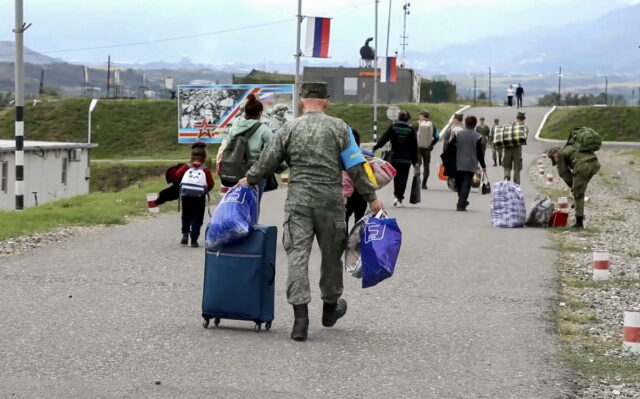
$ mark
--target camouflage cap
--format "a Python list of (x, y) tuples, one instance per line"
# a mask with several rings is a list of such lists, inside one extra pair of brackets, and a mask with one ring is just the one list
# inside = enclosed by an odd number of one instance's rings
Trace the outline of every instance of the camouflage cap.
[(300, 93), (302, 98), (306, 98), (329, 99), (327, 84), (323, 82), (306, 82), (301, 84), (301, 89)]
[(281, 103), (274, 106), (274, 111), (279, 111), (283, 110), (286, 111), (288, 110), (288, 106), (285, 104), (284, 104)]
[(555, 159), (554, 161), (553, 155), (557, 152), (561, 150), (561, 147), (557, 146), (555, 146), (548, 150), (547, 155), (551, 160), (553, 165), (555, 166), (556, 164)]
[(526, 117), (525, 113), (521, 112), (518, 112), (517, 115), (517, 119), (522, 119), (522, 120), (526, 119)]
[(455, 113), (454, 115), (454, 119), (461, 121), (462, 121), (462, 120), (464, 116), (463, 114), (459, 113)]

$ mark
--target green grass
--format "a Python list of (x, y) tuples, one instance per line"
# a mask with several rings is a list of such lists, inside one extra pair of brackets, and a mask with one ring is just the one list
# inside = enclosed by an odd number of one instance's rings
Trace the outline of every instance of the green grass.
[[(361, 142), (372, 142), (372, 132), (373, 108), (371, 105), (359, 104), (329, 104), (328, 114), (342, 119), (361, 133)], [(418, 115), (421, 110), (429, 110), (431, 118), (435, 123), (438, 129), (442, 129), (448, 121), (453, 113), (459, 109), (459, 104), (397, 104), (401, 109), (409, 111), (412, 117), (410, 124), (418, 120)], [(380, 138), (391, 122), (386, 116), (387, 106), (383, 105), (378, 107), (378, 138)]]
[[(134, 186), (118, 192), (97, 193), (51, 202), (19, 212), (11, 211), (0, 211), (0, 240), (70, 226), (102, 225), (121, 224), (126, 222), (127, 217), (148, 214), (145, 193), (157, 192), (167, 186), (162, 178), (154, 178), (142, 181), (142, 187)], [(177, 209), (177, 205), (173, 202), (162, 206), (168, 209)]]
[(621, 378), (626, 381), (640, 381), (640, 364), (631, 357), (607, 357), (596, 355), (592, 355), (571, 351), (565, 355), (565, 360), (576, 370), (581, 374), (589, 377), (608, 376)]
[(541, 134), (542, 138), (566, 140), (571, 129), (576, 127), (587, 126), (592, 128), (599, 132), (605, 141), (640, 141), (640, 107), (575, 107), (573, 108), (561, 108), (555, 111), (550, 117)]
[[(101, 100), (93, 113), (92, 142), (100, 144), (98, 148), (92, 152), (93, 159), (182, 159), (188, 155), (188, 146), (177, 144), (177, 102), (168, 100)], [(66, 141), (87, 142), (87, 114), (90, 99), (66, 99), (42, 102), (35, 107), (27, 106), (25, 110), (25, 135), (28, 140)], [(341, 118), (361, 132), (363, 142), (372, 141), (372, 106), (360, 104), (330, 104), (327, 114)], [(417, 120), (419, 111), (425, 109), (429, 110), (438, 127), (442, 128), (459, 106), (455, 104), (399, 104), (401, 108), (412, 113), (412, 121)], [(0, 110), (0, 138), (14, 138), (14, 115), (11, 109)], [(386, 115), (386, 106), (379, 106), (378, 111), (379, 137), (390, 123)], [(216, 145), (208, 149), (211, 155), (216, 154)]]

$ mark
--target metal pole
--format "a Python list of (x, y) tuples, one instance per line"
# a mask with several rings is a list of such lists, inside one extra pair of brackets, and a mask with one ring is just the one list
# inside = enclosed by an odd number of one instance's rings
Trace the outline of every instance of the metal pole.
[(20, 210), (24, 209), (24, 194), (25, 190), (24, 177), (24, 73), (24, 64), (23, 53), (24, 49), (23, 36), (24, 31), (31, 25), (25, 25), (23, 21), (23, 0), (15, 0), (15, 27), (14, 31), (15, 35), (15, 176), (15, 209)]
[(298, 116), (299, 112), (300, 84), (300, 58), (302, 54), (301, 45), (301, 25), (303, 20), (302, 11), (302, 0), (298, 0), (297, 25), (297, 38), (296, 47), (295, 64), (296, 72), (295, 70), (294, 93), (293, 104), (294, 108), (293, 113), (294, 118)]
[(107, 98), (111, 97), (110, 96), (110, 79), (111, 73), (110, 69), (111, 65), (110, 58), (110, 54), (108, 57), (108, 61), (107, 80)]
[(562, 67), (560, 67), (558, 77), (559, 77), (558, 84), (558, 94), (557, 105), (560, 106), (561, 104), (561, 85), (562, 71)]
[(476, 105), (477, 93), (477, 85), (476, 76), (474, 76), (474, 105)]
[(374, 61), (374, 76), (373, 109), (373, 141), (377, 141), (377, 111), (378, 71), (378, 6), (379, 0), (375, 0), (375, 31), (374, 54), (375, 52)]
[(605, 104), (607, 105), (609, 104), (608, 99), (608, 76), (606, 76), (605, 79)]
[(385, 56), (389, 58), (389, 48), (390, 32), (392, 4), (392, 0), (389, 0), (389, 6), (388, 19), (387, 32), (386, 49)]
[(407, 42), (408, 36), (407, 38), (406, 31), (406, 23), (409, 12), (410, 3), (406, 1), (404, 7), (403, 5), (404, 15), (403, 29), (402, 42), (402, 60), (401, 67), (403, 67), (404, 69), (405, 63), (405, 49), (408, 43)]
[(492, 106), (492, 67), (489, 67), (489, 105)]

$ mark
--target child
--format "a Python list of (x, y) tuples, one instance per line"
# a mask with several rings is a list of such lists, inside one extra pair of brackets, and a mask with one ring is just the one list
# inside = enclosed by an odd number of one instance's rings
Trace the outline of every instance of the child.
[(207, 155), (206, 148), (206, 144), (201, 142), (196, 142), (192, 146), (190, 163), (181, 167), (176, 172), (176, 180), (180, 181), (180, 197), (182, 205), (182, 238), (180, 244), (187, 245), (191, 237), (191, 247), (197, 248), (201, 227), (203, 223), (207, 194), (214, 186), (214, 181), (210, 170), (204, 166)]

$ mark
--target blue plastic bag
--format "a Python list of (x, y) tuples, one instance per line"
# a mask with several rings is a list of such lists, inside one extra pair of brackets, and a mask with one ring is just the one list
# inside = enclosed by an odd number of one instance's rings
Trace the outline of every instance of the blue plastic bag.
[(232, 188), (223, 196), (212, 217), (207, 228), (205, 242), (207, 249), (218, 249), (224, 246), (237, 244), (248, 237), (257, 223), (258, 211), (258, 195), (255, 187), (244, 186), (240, 185)]
[(370, 217), (366, 222), (362, 233), (361, 244), (362, 274), (362, 288), (366, 288), (374, 286), (380, 282), (392, 276), (395, 268), (401, 245), (402, 238), (402, 234), (395, 218), (387, 218), (382, 211), (375, 217)]

